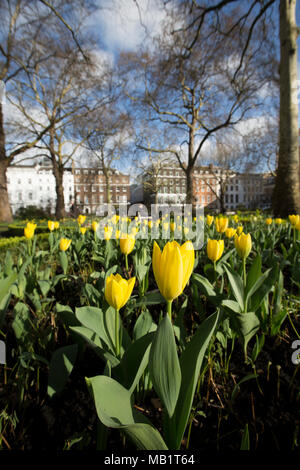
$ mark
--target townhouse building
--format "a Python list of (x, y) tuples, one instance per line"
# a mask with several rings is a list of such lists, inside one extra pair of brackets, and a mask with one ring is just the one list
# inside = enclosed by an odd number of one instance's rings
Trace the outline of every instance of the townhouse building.
[[(52, 171), (52, 167), (45, 161), (31, 165), (13, 165), (8, 167), (6, 175), (7, 177), (7, 185), (8, 193), (13, 215), (22, 207), (35, 206), (47, 210), (53, 214), (55, 211), (56, 202), (55, 179)], [(63, 180), (64, 194), (66, 211), (68, 212), (74, 199), (74, 179), (71, 169), (66, 169), (64, 173)]]
[(109, 175), (105, 176), (103, 170), (95, 168), (73, 168), (74, 180), (75, 204), (80, 213), (99, 214), (101, 204), (110, 203), (117, 205), (128, 205), (130, 198), (130, 176), (113, 169), (109, 170)]

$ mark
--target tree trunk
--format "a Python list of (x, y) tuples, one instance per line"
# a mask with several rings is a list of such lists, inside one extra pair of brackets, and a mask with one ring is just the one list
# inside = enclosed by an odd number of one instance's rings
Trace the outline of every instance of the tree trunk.
[(8, 193), (7, 188), (7, 184), (6, 171), (8, 166), (8, 161), (0, 159), (0, 221), (3, 222), (12, 222), (13, 220), (12, 213), (9, 201)]
[(110, 175), (110, 170), (106, 168), (103, 168), (103, 173), (105, 178), (106, 186), (106, 192), (107, 204), (110, 204), (111, 202), (111, 198)]
[(6, 171), (10, 163), (9, 159), (6, 157), (5, 140), (5, 136), (3, 122), (3, 113), (2, 104), (0, 100), (0, 222), (12, 222), (13, 220), (12, 213), (9, 201), (8, 193), (7, 188), (7, 180)]
[(66, 216), (65, 209), (64, 193), (63, 186), (63, 179), (64, 167), (56, 163), (53, 167), (53, 173), (55, 177), (56, 191), (56, 206), (55, 213), (56, 219), (61, 219), (65, 217)]
[(189, 165), (186, 169), (186, 204), (191, 204), (194, 210), (195, 199), (194, 201), (193, 182), (193, 168), (190, 168)]
[(296, 0), (280, 0), (280, 40), (281, 48), (280, 71), (280, 113), (279, 146), (279, 154), (273, 199), (273, 209), (276, 216), (286, 217), (290, 214), (300, 214), (299, 163), (298, 124), (297, 79), (297, 31), (295, 19), (295, 14)]

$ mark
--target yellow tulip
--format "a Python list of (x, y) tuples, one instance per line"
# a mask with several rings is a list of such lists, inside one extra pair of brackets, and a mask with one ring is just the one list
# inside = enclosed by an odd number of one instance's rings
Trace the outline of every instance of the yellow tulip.
[(85, 227), (80, 227), (80, 231), (82, 235), (83, 233), (83, 236), (86, 232), (87, 228)]
[(300, 230), (300, 217), (299, 220), (295, 226), (294, 225), (295, 229)]
[(24, 229), (24, 234), (27, 239), (31, 239), (34, 235), (34, 233), (35, 229), (31, 226), (26, 226)]
[(238, 215), (234, 215), (234, 217), (233, 218), (235, 223), (238, 223), (239, 222), (239, 218)]
[(242, 258), (244, 258), (248, 257), (252, 247), (252, 243), (251, 236), (252, 235), (243, 233), (235, 236), (235, 247), (239, 256)]
[(133, 277), (128, 280), (124, 279), (118, 274), (112, 274), (107, 277), (106, 281), (105, 290), (105, 298), (109, 305), (113, 307), (117, 310), (119, 310), (126, 304), (130, 297), (135, 283), (135, 277)]
[(265, 222), (266, 222), (267, 225), (271, 225), (273, 221), (272, 218), (266, 218)]
[(226, 217), (219, 217), (215, 219), (215, 224), (217, 232), (222, 233), (224, 233), (226, 230), (228, 226), (228, 218)]
[(93, 221), (92, 224), (92, 229), (95, 233), (96, 232), (99, 225), (100, 224), (96, 221)]
[(54, 221), (48, 220), (48, 228), (51, 232), (52, 231), (55, 229), (55, 225)]
[(299, 222), (300, 220), (300, 216), (298, 215), (289, 215), (289, 219), (292, 226), (296, 226)]
[(176, 226), (175, 222), (170, 222), (170, 227), (171, 231), (173, 231), (174, 233)]
[(121, 236), (120, 241), (120, 248), (122, 253), (126, 255), (130, 254), (132, 251), (135, 245), (135, 239), (134, 235), (130, 234), (124, 234), (124, 232)]
[(225, 232), (226, 237), (230, 239), (231, 238), (236, 234), (237, 230), (233, 228), (227, 228)]
[(275, 222), (277, 225), (281, 225), (283, 221), (281, 218), (275, 218)]
[(236, 230), (237, 230), (237, 234), (240, 235), (243, 231), (243, 226), (239, 225), (241, 226), (238, 226)]
[(139, 229), (137, 227), (133, 227), (131, 230), (131, 234), (134, 236), (138, 233)]
[(54, 223), (54, 229), (58, 230), (56, 229), (58, 229), (60, 224), (58, 223), (60, 222), (56, 221)]
[(211, 226), (212, 222), (213, 224), (214, 217), (215, 216), (207, 215), (206, 220), (208, 226)]
[(151, 229), (153, 225), (153, 222), (151, 221), (148, 222), (148, 227)]
[(61, 237), (59, 246), (61, 251), (66, 251), (69, 247), (71, 243), (72, 240), (70, 239), (62, 238)]
[(216, 240), (208, 239), (207, 246), (207, 254), (209, 259), (214, 262), (221, 258), (222, 255), (224, 250), (224, 240)]
[(162, 252), (156, 242), (154, 242), (152, 261), (153, 270), (156, 282), (163, 297), (169, 302), (178, 297), (183, 291), (192, 273), (194, 266), (195, 255), (192, 242), (188, 241), (181, 246), (175, 241), (173, 241), (166, 244)]
[(29, 222), (28, 221), (26, 227), (30, 229), (35, 230), (37, 226), (36, 224)]
[(104, 238), (106, 241), (110, 240), (111, 237), (113, 232), (113, 228), (110, 226), (105, 226), (104, 229)]
[(168, 231), (169, 227), (169, 223), (168, 222), (164, 222), (163, 225), (163, 229), (164, 231)]
[(84, 215), (79, 215), (77, 219), (77, 220), (79, 224), (79, 225), (83, 225), (86, 219), (86, 216)]
[(115, 235), (116, 239), (119, 239), (121, 234), (121, 231), (120, 230), (116, 230)]
[(188, 227), (184, 227), (184, 234), (187, 235), (189, 231), (189, 228)]

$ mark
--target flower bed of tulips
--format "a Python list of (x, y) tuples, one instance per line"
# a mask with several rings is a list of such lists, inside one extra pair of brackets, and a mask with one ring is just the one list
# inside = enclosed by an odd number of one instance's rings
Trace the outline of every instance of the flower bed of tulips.
[(24, 236), (13, 251), (2, 251), (0, 267), (0, 345), (5, 345), (6, 363), (0, 365), (0, 449), (59, 450), (65, 449), (134, 450), (213, 450), (266, 449), (289, 450), (299, 448), (300, 361), (296, 352), (300, 349), (300, 216), (292, 215), (286, 220), (252, 215), (245, 218), (207, 215), (203, 221), (204, 243), (201, 249), (194, 249), (190, 228), (185, 227), (185, 220), (163, 218), (156, 225), (158, 236), (154, 241), (149, 234), (154, 222), (149, 220), (110, 218), (103, 229), (103, 237), (99, 238), (99, 220), (94, 220), (89, 226), (85, 216), (79, 216), (74, 229), (57, 221), (47, 221), (48, 234), (40, 239), (33, 221), (23, 225)]

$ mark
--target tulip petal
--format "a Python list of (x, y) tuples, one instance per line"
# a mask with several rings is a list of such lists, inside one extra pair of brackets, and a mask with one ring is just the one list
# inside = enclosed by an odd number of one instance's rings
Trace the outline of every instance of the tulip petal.
[(168, 242), (165, 246), (162, 254), (161, 261), (161, 271), (160, 273), (162, 285), (162, 294), (166, 300), (170, 301), (179, 296), (182, 291), (183, 277), (183, 267), (182, 258), (179, 246), (177, 242)]

